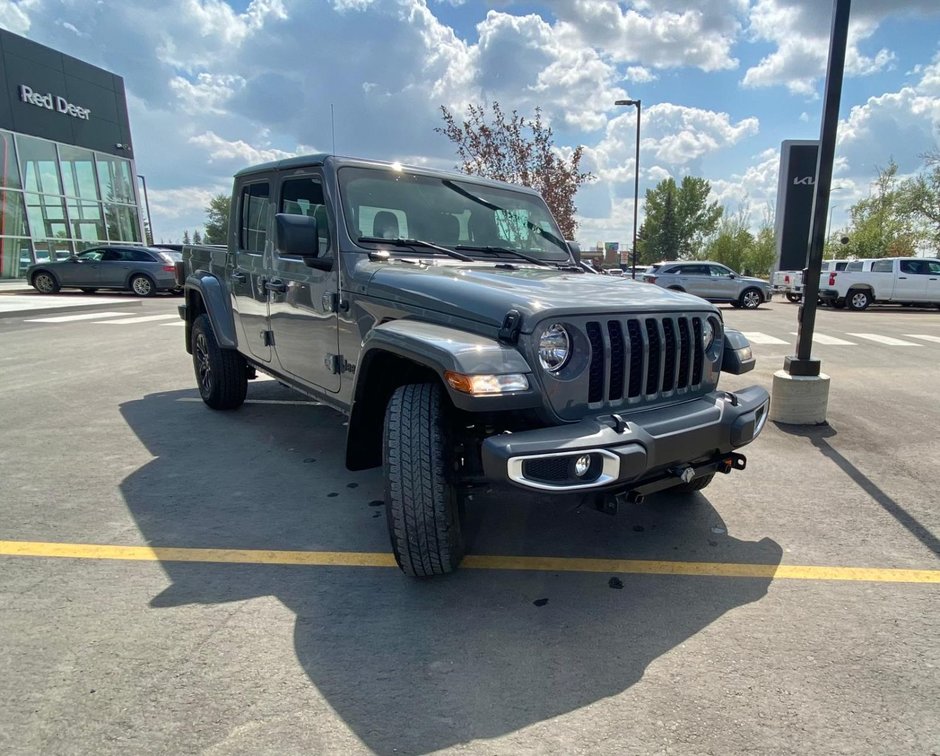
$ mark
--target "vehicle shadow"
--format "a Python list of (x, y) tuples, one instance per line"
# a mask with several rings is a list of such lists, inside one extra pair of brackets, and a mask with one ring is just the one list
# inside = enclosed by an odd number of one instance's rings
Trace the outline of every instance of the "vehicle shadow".
[[(623, 692), (640, 680), (651, 662), (672, 651), (727, 612), (765, 597), (771, 579), (465, 569), (444, 578), (413, 581), (393, 569), (181, 563), (162, 563), (172, 584), (149, 602), (154, 609), (274, 596), (295, 613), (294, 641), (297, 658), (311, 683), (366, 746), (377, 753), (422, 753), (510, 733)], [(121, 414), (155, 458), (122, 481), (122, 493), (147, 543), (160, 546), (388, 552), (384, 512), (378, 504), (382, 480), (376, 471), (353, 474), (343, 468), (344, 429), (340, 415), (320, 405), (285, 403), (297, 398), (270, 382), (250, 386), (248, 403), (235, 413), (211, 412), (191, 390), (156, 394), (122, 405)], [(705, 497), (661, 496), (612, 518), (569, 502), (547, 502), (536, 497), (482, 493), (468, 503), (467, 524), (477, 554), (742, 562), (778, 566), (783, 551), (773, 540), (735, 540)], [(250, 660), (234, 663), (233, 685)]]

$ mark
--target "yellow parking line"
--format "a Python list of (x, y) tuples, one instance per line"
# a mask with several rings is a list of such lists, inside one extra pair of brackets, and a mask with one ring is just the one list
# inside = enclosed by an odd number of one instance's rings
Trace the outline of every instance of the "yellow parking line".
[[(782, 565), (731, 563), (515, 556), (468, 555), (463, 561), (462, 568), (526, 571), (585, 572), (779, 579), (855, 581), (940, 584), (940, 570)], [(144, 561), (364, 567), (396, 567), (393, 556), (387, 553), (225, 549), (158, 547), (15, 541), (0, 541), (0, 556), (9, 556)]]

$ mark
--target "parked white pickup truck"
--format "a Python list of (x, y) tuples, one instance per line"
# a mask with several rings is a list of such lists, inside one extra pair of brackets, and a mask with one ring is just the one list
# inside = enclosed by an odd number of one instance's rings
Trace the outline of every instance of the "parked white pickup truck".
[[(771, 281), (774, 293), (783, 293), (790, 302), (798, 303), (802, 300), (804, 285), (802, 270), (774, 271)], [(829, 272), (843, 270), (859, 261), (839, 260), (823, 260), (821, 271), (823, 277), (820, 281), (820, 290), (824, 284)]]
[(821, 302), (860, 311), (865, 309), (874, 302), (883, 303), (934, 305), (940, 307), (940, 259), (926, 258), (884, 258), (871, 261), (869, 271), (831, 271), (821, 282), (819, 296)]

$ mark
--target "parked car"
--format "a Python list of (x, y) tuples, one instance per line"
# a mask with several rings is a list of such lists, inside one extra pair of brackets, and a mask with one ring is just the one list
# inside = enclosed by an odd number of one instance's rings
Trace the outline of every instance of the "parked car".
[(27, 281), (40, 293), (51, 294), (58, 292), (61, 288), (78, 288), (87, 293), (92, 293), (98, 289), (112, 289), (129, 290), (141, 297), (153, 296), (157, 291), (170, 291), (181, 294), (181, 289), (175, 280), (174, 254), (178, 260), (181, 254), (152, 247), (108, 245), (89, 249), (59, 262), (44, 262), (31, 265), (26, 272)]
[(758, 278), (742, 276), (722, 264), (708, 261), (697, 261), (693, 262), (664, 262), (653, 265), (651, 271), (643, 275), (643, 280), (672, 290), (685, 292), (696, 295), (713, 302), (729, 302), (732, 306), (748, 309), (754, 309), (764, 302), (770, 300), (773, 292), (770, 282)]
[[(783, 293), (790, 302), (797, 303), (802, 301), (804, 287), (803, 270), (783, 270), (774, 272), (771, 278), (773, 293)], [(827, 278), (829, 273), (833, 271), (854, 270), (868, 269), (863, 267), (866, 262), (870, 264), (870, 260), (831, 260), (822, 260), (821, 269), (821, 275)], [(822, 278), (819, 289), (824, 285)]]
[(824, 286), (821, 280), (819, 297), (822, 302), (829, 303), (838, 308), (843, 307), (859, 311), (867, 309), (873, 302), (884, 303), (932, 305), (940, 306), (940, 259), (930, 258), (884, 258), (864, 262), (860, 271), (848, 270), (829, 273)]

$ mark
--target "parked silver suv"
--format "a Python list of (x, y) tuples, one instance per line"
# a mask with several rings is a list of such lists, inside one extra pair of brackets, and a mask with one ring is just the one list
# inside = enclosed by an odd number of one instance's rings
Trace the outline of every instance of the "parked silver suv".
[(742, 276), (722, 264), (708, 261), (690, 261), (688, 262), (663, 262), (653, 265), (651, 270), (643, 275), (643, 280), (648, 283), (653, 283), (668, 289), (690, 293), (713, 302), (729, 302), (735, 307), (754, 309), (764, 302), (769, 301), (772, 295), (772, 287), (768, 281), (748, 276)]

